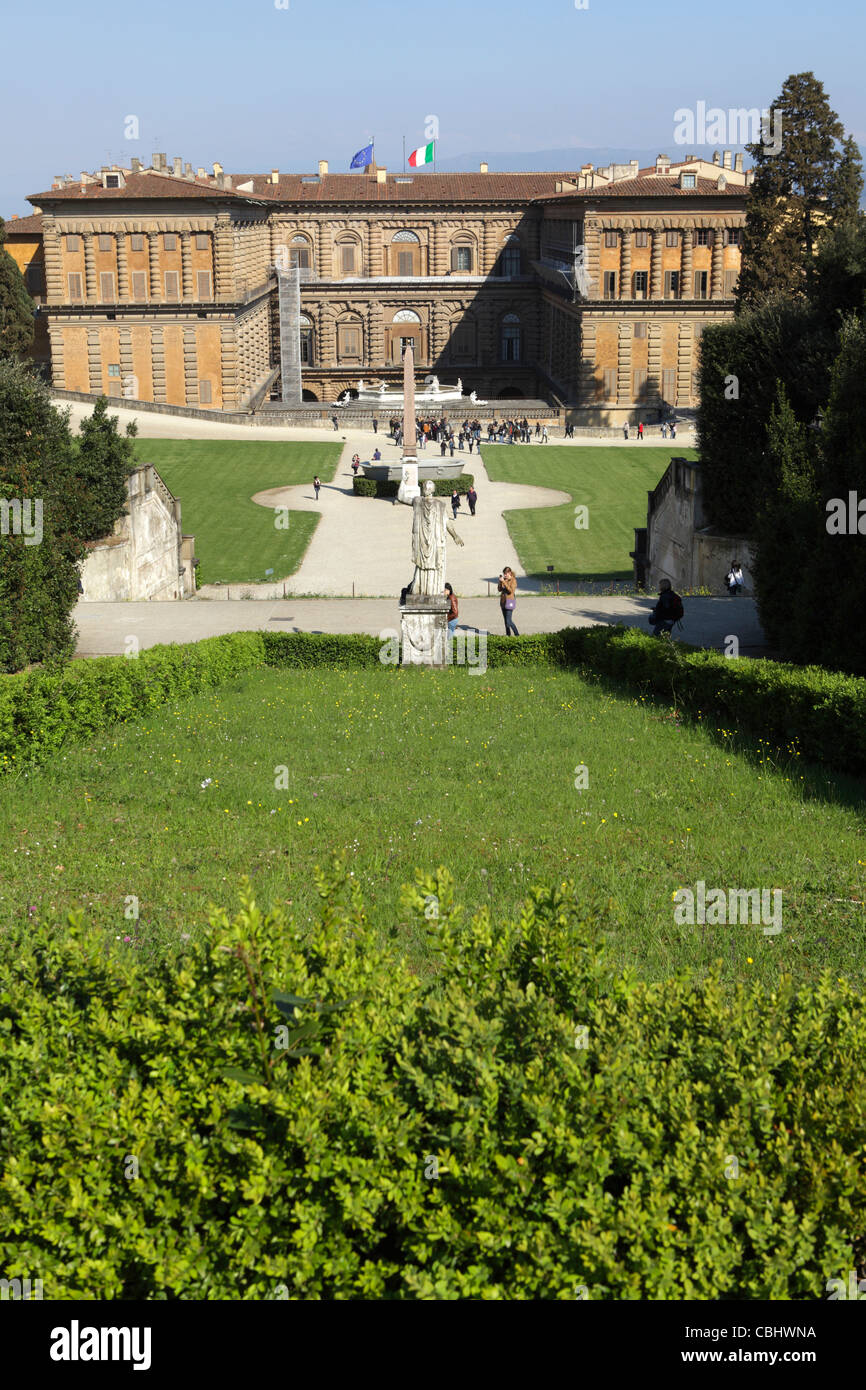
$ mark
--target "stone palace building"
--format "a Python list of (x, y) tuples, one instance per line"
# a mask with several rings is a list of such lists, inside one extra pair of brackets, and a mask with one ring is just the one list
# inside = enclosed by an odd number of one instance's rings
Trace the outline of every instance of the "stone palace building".
[(433, 373), (487, 399), (543, 398), (567, 407), (575, 424), (616, 424), (665, 407), (693, 407), (700, 332), (733, 312), (750, 173), (726, 152), (674, 163), (664, 155), (642, 170), (637, 162), (558, 173), (448, 173), (394, 173), (370, 164), (364, 172), (332, 174), (323, 160), (316, 174), (227, 175), (218, 163), (211, 172), (154, 154), (151, 168), (111, 166), (73, 180), (65, 175), (31, 199), (34, 215), (7, 222), (7, 242), (39, 303), (39, 343), (57, 389), (212, 410), (246, 409), (281, 393), (280, 268), (297, 267), (301, 284), (297, 332), (303, 400), (331, 403), (363, 379), (399, 385), (404, 345), (413, 342), (419, 376)]

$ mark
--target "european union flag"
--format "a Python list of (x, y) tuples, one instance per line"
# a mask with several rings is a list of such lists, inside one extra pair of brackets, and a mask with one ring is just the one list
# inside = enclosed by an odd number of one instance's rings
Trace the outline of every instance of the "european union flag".
[(371, 143), (356, 153), (350, 165), (350, 169), (363, 168), (368, 164), (372, 162), (373, 154), (373, 141)]

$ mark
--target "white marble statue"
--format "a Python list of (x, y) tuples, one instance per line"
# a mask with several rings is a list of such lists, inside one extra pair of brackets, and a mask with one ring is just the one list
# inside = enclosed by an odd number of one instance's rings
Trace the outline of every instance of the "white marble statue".
[(461, 548), (464, 543), (447, 519), (447, 499), (435, 497), (435, 488), (432, 479), (424, 483), (424, 493), (413, 501), (412, 556), (415, 567), (412, 589), (414, 594), (441, 597), (444, 593), (446, 549), (446, 531)]

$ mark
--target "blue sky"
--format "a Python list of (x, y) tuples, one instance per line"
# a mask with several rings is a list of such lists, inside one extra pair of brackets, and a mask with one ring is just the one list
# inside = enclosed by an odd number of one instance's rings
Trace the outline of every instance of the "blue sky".
[[(7, 63), (0, 175), (0, 214), (28, 213), (26, 195), (48, 187), (54, 176), (162, 151), (208, 167), (216, 159), (235, 172), (313, 169), (320, 156), (342, 171), (356, 149), (375, 134), (377, 160), (391, 167), (401, 166), (403, 134), (410, 149), (424, 141), (427, 116), (439, 118), (439, 154), (611, 145), (679, 153), (673, 144), (674, 112), (702, 101), (721, 108), (769, 106), (788, 73), (810, 69), (820, 78), (847, 130), (866, 145), (865, 10), (861, 0), (825, 0), (820, 6), (801, 0), (656, 0), (588, 0), (588, 9), (577, 9), (573, 0), (440, 0), (431, 7), (384, 0), (290, 0), (284, 10), (271, 0), (161, 0), (135, 6), (104, 0), (44, 0), (38, 7), (16, 6), (3, 19), (9, 53), (21, 55), (17, 70)], [(128, 116), (138, 117), (140, 140), (124, 138)]]

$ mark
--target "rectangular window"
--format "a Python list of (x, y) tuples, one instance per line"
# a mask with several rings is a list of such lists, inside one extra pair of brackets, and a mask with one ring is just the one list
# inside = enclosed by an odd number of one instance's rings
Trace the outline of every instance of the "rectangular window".
[(211, 277), (209, 271), (197, 271), (197, 298), (200, 302), (211, 298)]
[(603, 297), (606, 299), (612, 299), (616, 297), (616, 272), (612, 271), (605, 271), (603, 277)]
[(708, 246), (712, 244), (712, 235), (710, 229), (702, 228), (696, 228), (694, 234), (694, 244), (697, 246)]
[(677, 298), (679, 294), (679, 271), (666, 271), (664, 274), (664, 298)]
[(675, 404), (676, 378), (676, 372), (674, 368), (664, 368), (662, 375), (662, 391), (663, 399), (669, 404)]
[(401, 276), (412, 276), (414, 273), (414, 256), (412, 251), (400, 251), (398, 254), (398, 274)]
[(167, 251), (174, 251), (177, 247), (177, 238), (176, 234), (167, 234), (164, 235), (164, 249)]
[(738, 270), (730, 269), (725, 271), (724, 282), (724, 291), (725, 297), (732, 297), (735, 291), (739, 274)]
[(634, 337), (638, 339), (647, 337), (647, 326), (646, 322), (636, 322), (634, 325)]
[(212, 401), (212, 384), (210, 380), (199, 380), (199, 400), (200, 404), (210, 404)]
[(179, 276), (177, 271), (164, 271), (164, 295), (166, 300), (173, 301), (179, 300)]
[(451, 351), (453, 357), (458, 358), (471, 359), (475, 356), (474, 339), (474, 329), (472, 324), (459, 324), (454, 328), (451, 338)]
[(341, 360), (350, 359), (359, 360), (361, 355), (361, 334), (359, 328), (349, 325), (340, 325), (338, 329), (338, 355)]
[(343, 274), (353, 274), (355, 270), (355, 247), (351, 245), (344, 245), (341, 249), (341, 261)]
[(634, 298), (646, 298), (647, 294), (648, 274), (646, 271), (636, 271), (633, 276), (634, 294)]
[(634, 399), (639, 401), (646, 393), (647, 369), (637, 369), (633, 371), (634, 393)]
[(452, 249), (452, 269), (459, 272), (466, 273), (471, 273), (472, 269), (472, 249), (468, 246), (460, 246)]
[(290, 263), (292, 267), (310, 269), (310, 252), (308, 247), (292, 247), (290, 250)]
[(113, 237), (105, 234), (99, 234), (98, 239), (98, 249), (101, 251), (106, 252), (111, 250), (113, 245)]
[(606, 248), (615, 248), (618, 244), (618, 233), (613, 230), (606, 230), (604, 234), (604, 244)]
[(130, 239), (130, 245), (131, 251), (139, 252), (144, 250), (144, 239), (143, 235), (137, 234), (133, 234)]
[(80, 237), (77, 235), (66, 235), (66, 250), (69, 252), (78, 252), (80, 249)]
[(728, 230), (728, 245), (739, 247), (741, 247), (743, 242), (743, 229), (738, 228)]
[(120, 364), (108, 364), (108, 377), (120, 377)]
[(696, 174), (692, 173), (683, 173), (681, 176), (681, 187), (684, 189), (694, 189), (696, 186)]
[(708, 271), (696, 271), (694, 274), (694, 297), (697, 299), (707, 299)]
[(131, 276), (132, 292), (132, 300), (142, 302), (147, 299), (147, 280), (146, 273), (142, 271), (133, 271)]
[(666, 245), (669, 247), (677, 247), (679, 244), (679, 230), (668, 229), (666, 232)]
[(31, 295), (44, 295), (44, 278), (43, 267), (41, 263), (32, 263), (27, 267), (26, 274), (26, 282), (28, 290)]
[(604, 397), (609, 400), (615, 399), (617, 392), (617, 372), (616, 368), (605, 368), (603, 374), (603, 389)]
[(635, 236), (634, 245), (638, 248), (646, 248), (648, 245), (648, 232), (644, 230), (635, 231)]
[(68, 275), (68, 296), (70, 300), (83, 300), (82, 275), (77, 272), (70, 272)]
[(103, 303), (109, 303), (114, 302), (115, 298), (114, 275), (112, 272), (100, 272), (100, 301)]
[(209, 235), (206, 233), (196, 233), (195, 238), (195, 247), (199, 250), (207, 250), (209, 246)]

